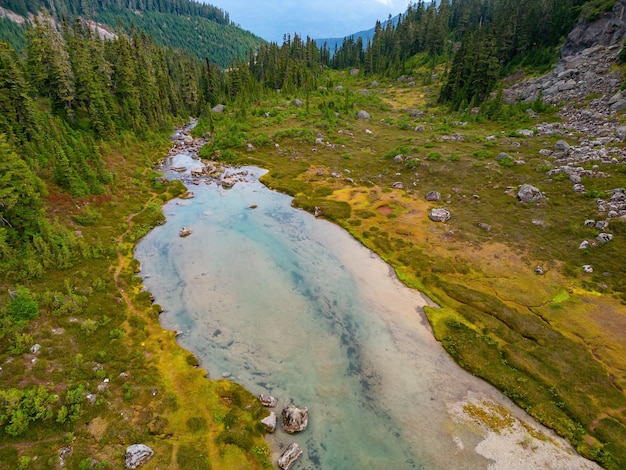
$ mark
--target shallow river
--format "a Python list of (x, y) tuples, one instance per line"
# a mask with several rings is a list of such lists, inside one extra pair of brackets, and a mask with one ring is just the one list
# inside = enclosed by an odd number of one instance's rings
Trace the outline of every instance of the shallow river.
[[(430, 301), (399, 283), (389, 266), (337, 226), (290, 206), (291, 197), (267, 189), (257, 179), (263, 170), (250, 167), (248, 179), (227, 190), (215, 184), (190, 186), (196, 195), (195, 199), (170, 201), (164, 208), (168, 223), (155, 229), (137, 247), (135, 257), (141, 261), (143, 282), (165, 309), (160, 319), (164, 328), (182, 332), (178, 342), (197, 355), (210, 377), (233, 379), (254, 393), (269, 393), (279, 399), (276, 414), (288, 403), (309, 407), (309, 428), (294, 437), (279, 430), (267, 438), (278, 456), (279, 449), (293, 440), (300, 444), (305, 453), (292, 469), (479, 469), (493, 463), (474, 450), (485, 436), (476, 426), (459, 420), (450, 407), (477, 393), (510, 407), (509, 401), (493, 388), (457, 367), (434, 338), (421, 308)], [(185, 153), (167, 161), (169, 166), (200, 166), (198, 162)], [(191, 236), (182, 239), (177, 234), (184, 225), (193, 229)], [(180, 173), (166, 170), (167, 177), (180, 177)]]

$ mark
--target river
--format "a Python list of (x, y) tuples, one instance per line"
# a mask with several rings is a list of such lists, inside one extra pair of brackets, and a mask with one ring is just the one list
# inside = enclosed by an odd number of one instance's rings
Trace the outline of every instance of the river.
[[(141, 262), (143, 283), (164, 309), (160, 319), (164, 328), (181, 332), (179, 344), (195, 354), (211, 378), (234, 380), (256, 394), (269, 393), (278, 399), (276, 414), (288, 403), (309, 408), (309, 427), (299, 435), (287, 435), (279, 429), (268, 437), (276, 459), (284, 445), (296, 440), (305, 452), (292, 469), (444, 469), (527, 468), (531, 452), (502, 441), (486, 446), (488, 439), (499, 439), (463, 414), (463, 405), (473, 400), (502, 404), (523, 420), (530, 419), (492, 387), (458, 367), (434, 338), (422, 308), (431, 301), (400, 283), (389, 266), (336, 225), (291, 207), (291, 198), (268, 189), (257, 180), (264, 170), (249, 166), (245, 180), (228, 189), (214, 183), (188, 186), (196, 193), (193, 199), (170, 201), (164, 208), (168, 223), (154, 229), (137, 246), (135, 256)], [(181, 178), (202, 164), (183, 151), (165, 162), (164, 172), (168, 178)], [(550, 468), (594, 468), (589, 462), (572, 455), (563, 443), (559, 463), (565, 457), (575, 459), (576, 465)], [(194, 232), (182, 239), (178, 231), (186, 225)], [(521, 464), (510, 463), (512, 454), (521, 455)], [(173, 167), (187, 167), (186, 173), (171, 171)]]

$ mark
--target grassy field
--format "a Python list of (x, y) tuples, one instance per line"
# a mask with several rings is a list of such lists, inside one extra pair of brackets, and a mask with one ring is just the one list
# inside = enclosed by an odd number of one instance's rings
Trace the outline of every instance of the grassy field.
[[(608, 228), (616, 237), (612, 243), (579, 251), (581, 240), (596, 238), (598, 230), (584, 226), (585, 219), (599, 218), (594, 198), (626, 183), (626, 164), (617, 164), (605, 169), (609, 178), (584, 180), (590, 194), (574, 194), (570, 180), (546, 175), (552, 161), (539, 153), (540, 148), (553, 149), (559, 136), (524, 137), (518, 130), (533, 128), (539, 122), (559, 120), (552, 109), (533, 118), (518, 107), (509, 108), (498, 123), (475, 116), (453, 116), (432, 104), (436, 94), (432, 84), (415, 86), (382, 80), (373, 88), (370, 80), (338, 73), (299, 107), (292, 103), (297, 96), (275, 96), (256, 106), (214, 117), (215, 147), (204, 147), (202, 156), (234, 163), (249, 163), (270, 169), (263, 181), (269, 186), (294, 196), (294, 205), (312, 212), (319, 210), (389, 262), (407, 285), (424, 291), (442, 307), (426, 310), (436, 336), (459, 364), (498, 387), (534, 416), (570, 440), (582, 454), (610, 468), (623, 468), (626, 464), (626, 343), (622, 340), (626, 327), (623, 253), (626, 246), (624, 224), (617, 221)], [(534, 184), (546, 194), (546, 199), (536, 203), (520, 203), (515, 197), (519, 184)], [(453, 215), (447, 223), (433, 223), (427, 215), (432, 207), (446, 207)], [(441, 202), (429, 202), (424, 197), (430, 190), (441, 193)], [(366, 110), (371, 119), (357, 120), (357, 110)], [(593, 264), (595, 274), (584, 274), (582, 265)], [(196, 132), (205, 133), (207, 124), (201, 121)], [(539, 265), (546, 274), (534, 274)], [(496, 158), (504, 151), (510, 158)]]

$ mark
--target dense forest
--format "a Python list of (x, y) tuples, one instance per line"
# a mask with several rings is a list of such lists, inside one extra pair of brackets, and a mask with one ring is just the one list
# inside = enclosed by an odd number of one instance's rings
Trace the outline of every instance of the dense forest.
[[(395, 80), (402, 75), (413, 75), (428, 85), (439, 74), (436, 98), (427, 104), (448, 112), (464, 111), (487, 102), (504, 76), (518, 68), (542, 72), (558, 58), (558, 47), (581, 14), (590, 18), (613, 6), (614, 2), (573, 0), (448, 0), (412, 3), (397, 22), (378, 23), (370, 42), (348, 38), (334, 51), (318, 47), (312, 38), (287, 34), (282, 44), (266, 43), (249, 34), (237, 32), (226, 12), (206, 4), (181, 0), (126, 1), (8, 0), (2, 6), (21, 15), (46, 11), (24, 27), (0, 17), (0, 237), (0, 280), (11, 289), (11, 301), (2, 307), (0, 334), (6, 354), (19, 354), (28, 348), (29, 322), (38, 317), (39, 305), (24, 285), (57, 270), (65, 272), (78, 264), (117, 256), (112, 240), (89, 241), (56, 219), (55, 205), (59, 200), (77, 203), (108, 199), (116, 190), (117, 176), (105, 162), (107, 149), (135, 139), (149, 141), (156, 135), (167, 135), (175, 124), (195, 115), (203, 118), (212, 139), (203, 154), (212, 157), (230, 147), (241, 147), (247, 113), (266, 99), (301, 97), (304, 101), (303, 112), (308, 113), (312, 94), (327, 129), (340, 113), (353, 114), (356, 98), (347, 87), (338, 97), (332, 75), (356, 67), (367, 79)], [(54, 418), (59, 425), (76, 421), (82, 412), (76, 399), (85, 389), (69, 387), (60, 402), (46, 387), (13, 386), (0, 394), (0, 425), (9, 436), (21, 436), (33, 425)], [(65, 293), (38, 297), (42, 311), (72, 310), (77, 302), (85, 304), (68, 286)], [(231, 129), (214, 135), (212, 107), (220, 103), (238, 111)], [(95, 19), (111, 26), (113, 37), (105, 40), (92, 31), (88, 19)], [(87, 207), (71, 220), (89, 227), (100, 215)], [(476, 119), (499, 118), (485, 113)], [(206, 46), (208, 38), (220, 47)], [(100, 324), (86, 323), (85, 331)], [(115, 327), (111, 341), (119, 339)], [(271, 114), (258, 108), (256, 114)]]

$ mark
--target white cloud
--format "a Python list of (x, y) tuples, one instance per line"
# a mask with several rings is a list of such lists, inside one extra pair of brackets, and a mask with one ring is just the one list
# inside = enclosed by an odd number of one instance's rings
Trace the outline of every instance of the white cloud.
[(392, 8), (393, 8), (393, 1), (391, 0), (373, 0), (376, 2), (389, 7)]

